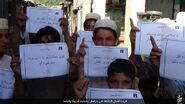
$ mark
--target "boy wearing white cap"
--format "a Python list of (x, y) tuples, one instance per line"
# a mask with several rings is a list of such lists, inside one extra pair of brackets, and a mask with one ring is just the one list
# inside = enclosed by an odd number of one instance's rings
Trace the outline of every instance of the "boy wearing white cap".
[[(69, 34), (68, 29), (68, 24), (69, 26), (67, 19), (65, 18), (61, 18), (60, 21), (61, 23), (60, 24), (62, 28), (63, 33), (65, 42), (66, 42), (68, 47), (69, 55), (72, 56), (75, 54), (75, 50), (76, 50), (75, 48), (78, 35), (77, 31), (77, 27), (76, 27), (74, 32), (71, 37)], [(102, 18), (101, 17), (99, 14), (95, 13), (89, 13), (87, 14), (86, 15), (85, 20), (83, 24), (84, 28), (84, 31), (93, 31), (95, 26), (96, 21)]]
[[(112, 20), (106, 19), (101, 19), (96, 22), (95, 27), (93, 33), (93, 42), (94, 42), (96, 46), (116, 46), (117, 44), (118, 38), (119, 36), (116, 31), (117, 27), (116, 23)], [(107, 81), (105, 77), (100, 77), (94, 78), (96, 77), (92, 78), (94, 77), (90, 78), (90, 84), (88, 84), (92, 87), (102, 87), (106, 88), (108, 87), (107, 85)]]
[(100, 19), (102, 20), (98, 20), (95, 25), (95, 28), (93, 32), (93, 40), (95, 44), (95, 45), (100, 46), (116, 46), (117, 44), (117, 43), (119, 36), (116, 31), (117, 27), (116, 23), (112, 20), (106, 19)]
[[(109, 73), (108, 71), (108, 81), (106, 77), (89, 77), (89, 80), (83, 77), (83, 68), (80, 68), (81, 63), (78, 68), (79, 68), (78, 70), (80, 74), (79, 73), (78, 79), (73, 85), (74, 91), (76, 95), (79, 99), (84, 98), (87, 88), (87, 86), (95, 88), (114, 88), (123, 89), (125, 88), (130, 89), (134, 89), (138, 87), (135, 84), (135, 69), (131, 62), (127, 60), (122, 59), (118, 59), (111, 65), (110, 69), (107, 69), (111, 72)], [(96, 22), (94, 31), (93, 32), (93, 40), (96, 46), (116, 46), (119, 36), (116, 31), (117, 27), (116, 23), (112, 20), (106, 19), (101, 19)], [(85, 50), (80, 48), (77, 55), (80, 54), (81, 58), (84, 58), (84, 56), (82, 56)], [(80, 45), (81, 47), (85, 44), (84, 43)], [(122, 71), (123, 68), (125, 72), (124, 72), (124, 75)], [(82, 60), (80, 59), (76, 58), (78, 59), (76, 60)], [(132, 75), (130, 76), (128, 78), (128, 76), (129, 75)], [(126, 73), (128, 73), (128, 75), (127, 74), (125, 74)], [(129, 71), (127, 72), (125, 71)], [(126, 80), (126, 84), (125, 82)]]
[[(9, 99), (13, 97), (14, 87), (15, 80), (13, 71), (11, 70), (10, 65), (11, 61), (11, 57), (5, 54), (7, 50), (9, 41), (9, 35), (8, 24), (8, 20), (4, 18), (0, 18), (0, 74), (1, 72), (0, 79), (1, 79), (0, 82), (0, 99)], [(7, 90), (6, 88), (8, 86), (9, 86)], [(6, 86), (6, 87), (2, 87), (2, 86)], [(4, 83), (2, 82), (7, 82), (5, 83)], [(7, 85), (6, 83), (7, 83), (9, 84)]]
[(4, 54), (6, 53), (9, 41), (9, 37), (8, 34), (9, 36), (8, 31), (9, 33), (8, 28), (8, 20), (3, 18), (0, 18), (0, 68), (10, 69), (10, 67), (11, 57), (7, 55)]
[(83, 26), (84, 24), (84, 30), (87, 31), (93, 31), (95, 26), (96, 21), (102, 18), (101, 17), (99, 14), (95, 13), (89, 13), (87, 14), (86, 15), (85, 20)]
[[(97, 20), (93, 33), (93, 37), (92, 38), (95, 44), (95, 45), (100, 46), (116, 46), (117, 42), (119, 36), (116, 31), (117, 26), (115, 22), (113, 20), (105, 19), (100, 19), (102, 20)], [(90, 77), (92, 78), (88, 78), (90, 79), (90, 83), (89, 86), (94, 87), (100, 87), (107, 88), (108, 86), (107, 87), (107, 82), (105, 77), (96, 77), (98, 78)], [(78, 76), (79, 79), (82, 76)]]

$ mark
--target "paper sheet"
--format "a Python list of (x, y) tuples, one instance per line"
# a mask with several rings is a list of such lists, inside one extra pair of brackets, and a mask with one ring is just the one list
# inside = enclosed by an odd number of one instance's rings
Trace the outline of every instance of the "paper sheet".
[(160, 46), (161, 48), (161, 42), (164, 38), (171, 39), (181, 40), (185, 40), (184, 26), (176, 23), (167, 24), (154, 22), (140, 22), (139, 21), (138, 26), (140, 30), (140, 32), (137, 32), (136, 35), (136, 41), (135, 54), (144, 55), (149, 55), (152, 48), (152, 45), (150, 40), (150, 36), (153, 36), (159, 48)]
[(68, 51), (67, 47), (65, 43), (47, 43), (45, 44), (40, 44), (22, 45), (21, 44), (20, 49), (21, 67), (21, 73), (22, 77), (26, 79), (35, 78), (51, 77), (54, 76), (64, 75), (68, 73), (68, 64), (67, 60), (69, 56), (68, 55)]
[(49, 25), (50, 26), (58, 30), (59, 33), (63, 33), (62, 32), (61, 28), (59, 24), (59, 20), (62, 16), (63, 18), (63, 11), (60, 9), (55, 9), (40, 7), (27, 7), (27, 15), (28, 19), (26, 23), (26, 32), (33, 33), (37, 33), (37, 32), (39, 29)]
[(141, 95), (140, 91), (131, 89), (109, 89), (93, 88), (88, 88), (88, 90), (86, 94), (86, 98), (89, 99), (143, 99), (142, 95)]
[(185, 65), (185, 50), (184, 45), (185, 47), (185, 41), (175, 40), (171, 40), (165, 39), (162, 44), (162, 52), (160, 62), (160, 74), (163, 78), (164, 77), (171, 79), (176, 79), (185, 81), (185, 76), (184, 78), (185, 73), (185, 69), (184, 71)]
[(77, 39), (76, 50), (77, 52), (78, 50), (83, 38), (85, 38), (85, 44), (88, 46), (92, 46), (93, 45), (94, 47), (94, 43), (92, 39), (93, 35), (93, 32), (91, 31), (80, 31), (78, 32), (79, 36)]
[(89, 46), (86, 51), (85, 61), (84, 72), (85, 70), (85, 75), (88, 76), (92, 76), (96, 77), (107, 76), (107, 69), (110, 63), (116, 59), (118, 58), (127, 59), (128, 59), (128, 49), (126, 48), (111, 47), (101, 46)]

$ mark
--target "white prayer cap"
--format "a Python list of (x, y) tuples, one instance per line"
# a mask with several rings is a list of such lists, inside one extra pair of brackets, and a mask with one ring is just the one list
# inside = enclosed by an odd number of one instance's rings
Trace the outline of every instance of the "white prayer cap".
[(85, 20), (92, 19), (96, 19), (97, 20), (101, 19), (101, 16), (99, 14), (95, 13), (90, 13), (86, 14)]
[(108, 19), (100, 19), (102, 20), (98, 20), (95, 25), (95, 29), (98, 28), (109, 28), (114, 31), (116, 32), (117, 26), (115, 22), (115, 21)]
[(0, 18), (0, 29), (8, 29), (8, 20), (4, 18)]

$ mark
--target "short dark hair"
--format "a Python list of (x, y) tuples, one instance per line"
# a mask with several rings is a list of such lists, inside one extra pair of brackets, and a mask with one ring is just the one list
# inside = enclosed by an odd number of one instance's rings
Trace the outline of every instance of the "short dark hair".
[(116, 31), (113, 30), (107, 27), (97, 27), (99, 28), (95, 28), (93, 32), (93, 37), (95, 37), (97, 33), (98, 33), (100, 29), (104, 29), (108, 30), (112, 32), (116, 40), (118, 37), (118, 36), (116, 32)]
[(36, 43), (38, 43), (42, 36), (44, 36), (50, 34), (53, 36), (55, 42), (60, 42), (60, 35), (58, 31), (54, 28), (50, 26), (45, 26), (47, 27), (44, 27), (40, 29), (39, 30), (36, 34)]
[(107, 71), (108, 79), (114, 74), (112, 73), (116, 73), (114, 72), (119, 73), (123, 73), (127, 75), (132, 79), (130, 80), (134, 80), (134, 79), (136, 75), (135, 68), (132, 63), (128, 60), (124, 59), (117, 59), (113, 61), (109, 66)]

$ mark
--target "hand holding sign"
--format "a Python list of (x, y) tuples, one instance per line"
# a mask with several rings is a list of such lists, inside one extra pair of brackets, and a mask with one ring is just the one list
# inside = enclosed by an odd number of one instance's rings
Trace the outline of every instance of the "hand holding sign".
[(68, 22), (66, 18), (63, 17), (59, 19), (60, 23), (60, 25), (63, 31), (62, 30), (64, 37), (64, 39), (68, 47), (69, 55), (70, 56), (72, 56), (76, 53), (74, 53), (76, 42), (78, 35), (77, 31), (77, 27), (75, 27), (75, 31), (72, 36), (72, 38), (70, 35), (68, 31)]
[(93, 32), (91, 31), (79, 31), (78, 33), (79, 35), (77, 39), (76, 46), (76, 50), (78, 50), (83, 39), (84, 37), (85, 39), (85, 44), (88, 46), (92, 46), (93, 45), (94, 47), (94, 43), (92, 39), (93, 35)]
[(78, 81), (74, 83), (73, 87), (76, 95), (78, 99), (82, 99), (85, 98), (86, 92), (88, 88), (89, 80), (84, 77), (84, 57), (86, 53), (85, 54), (85, 49), (83, 48), (87, 48), (86, 44), (85, 43), (85, 38), (83, 38), (82, 43), (81, 42), (80, 46), (77, 56), (78, 57), (80, 62), (80, 66), (78, 68), (78, 74), (79, 78), (78, 76)]
[(81, 78), (73, 84), (73, 88), (76, 96), (78, 99), (84, 99), (88, 88), (89, 80), (86, 78)]
[(153, 46), (150, 54), (150, 60), (153, 65), (157, 66), (157, 68), (159, 68), (160, 62), (160, 58), (162, 51), (163, 50), (159, 49), (153, 37), (151, 36), (150, 38), (152, 46)]
[(84, 67), (84, 57), (86, 53), (85, 54), (85, 49), (87, 46), (85, 43), (85, 37), (80, 45), (80, 49), (79, 49), (77, 54), (75, 55), (77, 56), (71, 57), (69, 58), (68, 61), (70, 64), (70, 70), (69, 68), (70, 74), (70, 78), (74, 80), (79, 78), (79, 76), (84, 76), (83, 72), (84, 73), (83, 69), (84, 69), (83, 65)]
[(71, 52), (72, 56), (74, 54), (76, 46), (77, 38), (78, 37), (79, 37), (77, 30), (77, 28), (76, 26), (73, 34), (72, 32), (72, 36), (70, 37), (70, 41), (69, 45), (70, 43), (69, 50), (70, 48), (69, 52)]
[[(131, 45), (134, 46), (135, 49), (135, 44), (136, 32), (137, 32), (141, 31), (135, 26), (134, 25), (133, 21), (130, 17), (130, 24), (131, 28), (130, 33), (130, 37)], [(134, 51), (133, 50), (133, 52), (134, 52)]]
[(80, 66), (78, 71), (80, 72), (78, 72), (79, 78), (83, 78), (84, 76), (84, 57), (86, 54), (85, 48), (87, 48), (87, 45), (85, 43), (85, 38), (83, 38), (82, 43), (80, 45), (79, 52), (78, 50), (78, 55), (76, 56), (78, 56), (80, 60), (79, 59), (80, 63)]

